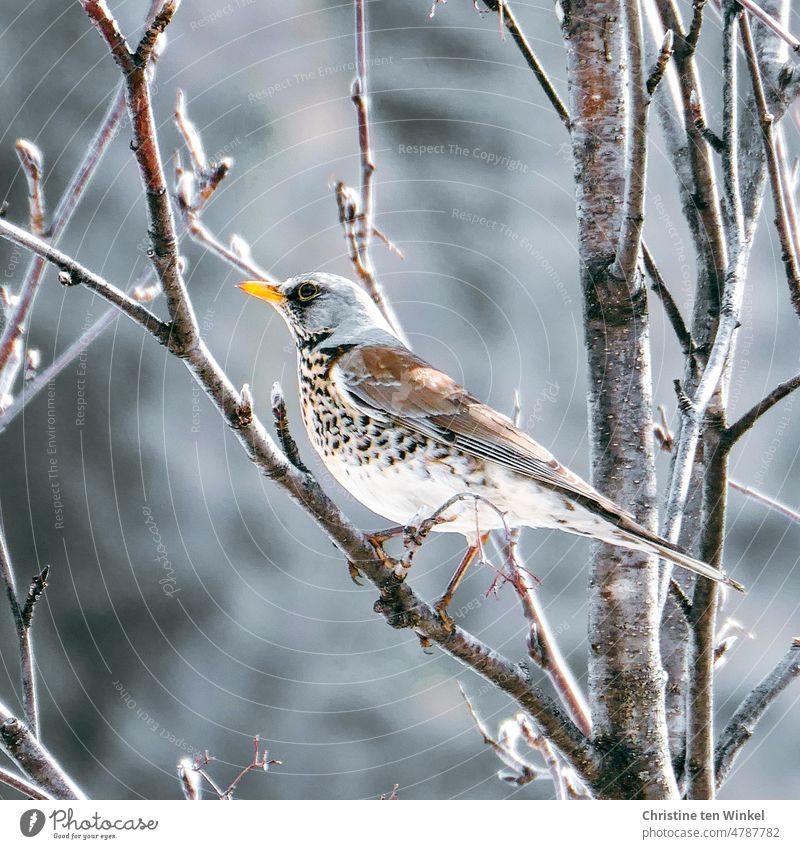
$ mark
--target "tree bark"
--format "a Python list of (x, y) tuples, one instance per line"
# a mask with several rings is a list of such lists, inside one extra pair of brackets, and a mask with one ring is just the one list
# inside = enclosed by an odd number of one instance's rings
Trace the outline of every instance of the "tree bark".
[[(610, 272), (621, 231), (626, 180), (635, 135), (626, 143), (629, 99), (626, 86), (621, 3), (604, 0), (600, 2), (568, 2), (563, 4), (573, 151), (578, 210), (578, 231), (588, 363), (588, 399), (593, 485), (634, 514), (641, 523), (654, 529), (656, 520), (656, 493), (652, 425), (652, 402), (646, 290), (638, 268), (629, 279), (614, 278)], [(658, 640), (659, 611), (657, 565), (654, 559), (636, 552), (597, 545), (593, 556), (589, 609), (589, 696), (597, 746), (604, 752), (606, 780), (600, 793), (605, 797), (659, 799), (675, 797), (677, 790), (670, 762), (664, 703), (664, 678)]]

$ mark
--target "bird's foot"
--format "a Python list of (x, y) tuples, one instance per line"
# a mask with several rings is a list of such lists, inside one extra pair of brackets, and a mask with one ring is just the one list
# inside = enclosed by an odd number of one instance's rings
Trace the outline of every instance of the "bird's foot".
[(360, 587), (363, 586), (362, 582), (358, 579), (363, 576), (361, 572), (353, 561), (348, 561), (348, 569), (350, 577), (353, 583)]
[(382, 547), (384, 543), (391, 539), (403, 536), (406, 532), (406, 527), (398, 525), (382, 530), (365, 534), (367, 538), (376, 548)]
[(435, 603), (434, 608), (438, 617), (447, 630), (448, 634), (454, 633), (455, 629), (455, 623), (452, 617), (448, 614), (446, 609), (449, 603), (450, 599), (444, 597)]

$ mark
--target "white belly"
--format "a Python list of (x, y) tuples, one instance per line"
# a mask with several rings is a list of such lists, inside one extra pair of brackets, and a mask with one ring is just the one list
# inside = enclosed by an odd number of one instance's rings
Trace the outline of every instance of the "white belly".
[(322, 458), (331, 475), (362, 504), (397, 525), (414, 525), (431, 516), (457, 495), (474, 492), (478, 499), (466, 497), (449, 507), (443, 516), (447, 521), (433, 527), (436, 532), (459, 532), (470, 538), (488, 531), (518, 526), (561, 529), (569, 532), (594, 536), (604, 521), (581, 507), (566, 508), (562, 496), (495, 465), (479, 472), (470, 458), (449, 458), (445, 461), (417, 458), (385, 466), (344, 462), (336, 455)]

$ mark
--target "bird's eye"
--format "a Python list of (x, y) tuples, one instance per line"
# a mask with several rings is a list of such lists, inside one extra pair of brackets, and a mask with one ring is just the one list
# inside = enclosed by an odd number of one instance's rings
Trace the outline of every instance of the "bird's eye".
[(318, 296), (320, 292), (319, 286), (315, 283), (310, 281), (306, 281), (301, 284), (298, 289), (297, 292), (298, 299), (302, 302), (306, 302), (311, 300)]

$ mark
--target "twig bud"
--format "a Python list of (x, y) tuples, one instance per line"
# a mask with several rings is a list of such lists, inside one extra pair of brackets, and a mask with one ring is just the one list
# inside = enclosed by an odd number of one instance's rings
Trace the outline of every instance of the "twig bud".
[(35, 179), (40, 179), (43, 171), (43, 155), (40, 149), (33, 143), (24, 139), (17, 139), (15, 146), (18, 157), (23, 167), (29, 175), (35, 176)]

